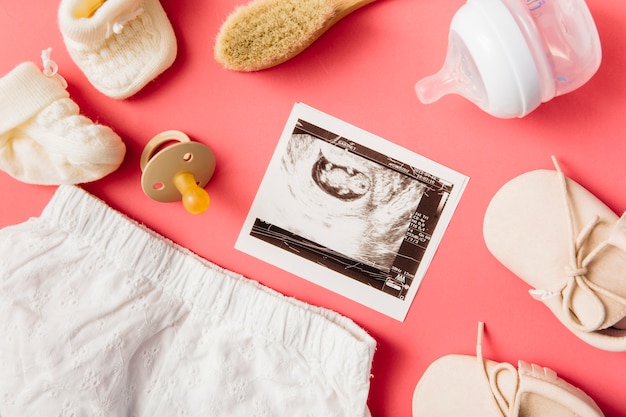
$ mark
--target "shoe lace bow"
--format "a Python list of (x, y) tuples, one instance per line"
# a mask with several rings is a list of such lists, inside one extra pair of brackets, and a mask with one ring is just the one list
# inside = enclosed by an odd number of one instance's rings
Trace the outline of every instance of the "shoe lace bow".
[(596, 323), (583, 323), (574, 311), (573, 302), (573, 295), (578, 290), (584, 291), (602, 310), (606, 309), (600, 299), (599, 294), (626, 306), (626, 299), (595, 283), (587, 277), (588, 267), (601, 252), (611, 245), (619, 247), (625, 251), (624, 239), (621, 235), (626, 235), (626, 215), (622, 216), (611, 236), (585, 255), (584, 249), (589, 238), (593, 231), (601, 222), (600, 216), (596, 215), (577, 234), (574, 219), (574, 213), (572, 201), (567, 185), (567, 180), (560, 167), (556, 158), (552, 157), (558, 175), (560, 188), (567, 207), (567, 217), (569, 233), (569, 263), (565, 268), (566, 279), (558, 292), (542, 289), (536, 289), (530, 290), (530, 294), (535, 298), (542, 301), (562, 293), (562, 309), (572, 326), (584, 331), (594, 331), (603, 323), (604, 317), (600, 316)]

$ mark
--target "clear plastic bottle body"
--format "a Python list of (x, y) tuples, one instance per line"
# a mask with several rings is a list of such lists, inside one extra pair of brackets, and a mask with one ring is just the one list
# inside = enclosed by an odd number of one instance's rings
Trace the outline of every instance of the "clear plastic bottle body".
[(601, 59), (601, 47), (595, 23), (584, 0), (502, 0), (516, 20), (528, 43), (539, 72), (542, 89), (542, 101), (547, 101), (554, 97), (573, 91), (589, 80), (599, 67)]

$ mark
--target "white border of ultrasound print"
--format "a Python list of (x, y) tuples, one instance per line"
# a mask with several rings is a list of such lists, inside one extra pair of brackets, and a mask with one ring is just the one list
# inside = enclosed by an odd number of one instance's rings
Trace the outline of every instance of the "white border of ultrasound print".
[[(237, 249), (323, 287), (400, 321), (404, 321), (415, 296), (466, 186), (469, 178), (451, 169), (320, 111), (301, 103), (295, 103), (245, 221), (235, 245)], [(397, 160), (431, 174), (453, 185), (452, 191), (434, 231), (427, 249), (420, 263), (414, 279), (404, 300), (391, 296), (344, 275), (251, 236), (250, 232), (259, 212), (265, 190), (272, 186), (272, 178), (279, 166), (298, 119), (301, 119)]]

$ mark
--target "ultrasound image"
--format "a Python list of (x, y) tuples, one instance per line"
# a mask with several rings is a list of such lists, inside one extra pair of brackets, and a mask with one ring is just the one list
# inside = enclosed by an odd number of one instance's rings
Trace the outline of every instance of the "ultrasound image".
[(264, 206), (257, 215), (261, 220), (364, 264), (386, 272), (390, 270), (414, 213), (425, 191), (425, 187), (419, 181), (309, 134), (294, 133), (290, 139), (280, 165), (280, 174), (274, 178), (271, 194), (266, 197)]

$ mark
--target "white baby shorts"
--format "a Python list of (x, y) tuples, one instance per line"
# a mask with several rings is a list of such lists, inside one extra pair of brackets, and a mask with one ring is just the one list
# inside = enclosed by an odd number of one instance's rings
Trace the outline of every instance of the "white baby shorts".
[(361, 417), (368, 414), (366, 406), (375, 341), (364, 330), (342, 315), (286, 297), (255, 282), (210, 263), (140, 225), (76, 186), (60, 186), (40, 217), (0, 230), (0, 413), (1, 417), (130, 416), (140, 417), (235, 416), (310, 416), (321, 417), (340, 416)]

